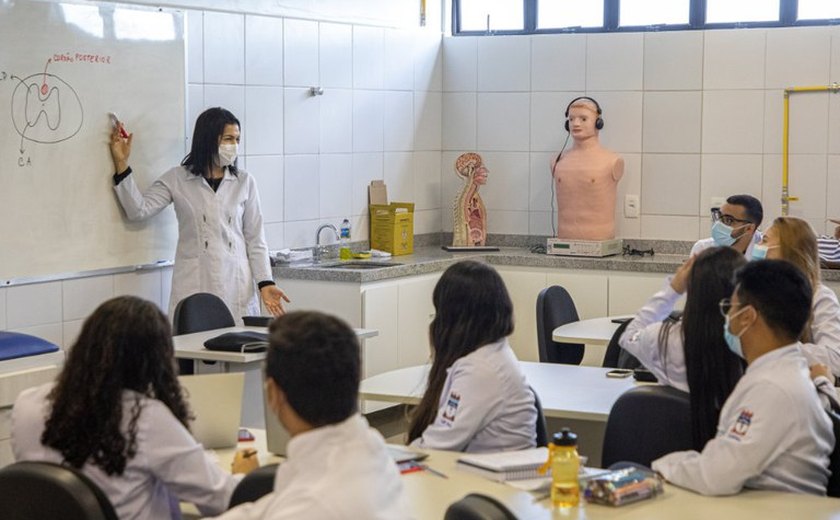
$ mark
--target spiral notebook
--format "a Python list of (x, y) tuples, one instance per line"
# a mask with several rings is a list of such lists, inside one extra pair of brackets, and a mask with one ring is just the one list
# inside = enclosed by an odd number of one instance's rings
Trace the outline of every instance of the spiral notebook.
[(524, 450), (493, 453), (466, 455), (459, 458), (457, 462), (457, 468), (466, 471), (474, 473), (495, 481), (502, 482), (513, 480), (531, 479), (541, 477), (537, 470), (548, 460), (548, 448), (543, 447)]

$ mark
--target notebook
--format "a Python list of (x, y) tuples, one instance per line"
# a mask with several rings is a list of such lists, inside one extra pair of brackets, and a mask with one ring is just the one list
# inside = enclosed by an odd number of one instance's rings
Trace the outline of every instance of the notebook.
[(459, 458), (457, 462), (457, 468), (480, 475), (491, 480), (502, 482), (513, 480), (532, 479), (541, 477), (537, 470), (548, 460), (548, 449), (544, 447), (515, 451), (466, 455)]
[(203, 445), (205, 449), (227, 448), (236, 446), (240, 424), (245, 373), (241, 372), (210, 374), (179, 376), (179, 381), (185, 392), (186, 399), (195, 418), (189, 426), (194, 438)]

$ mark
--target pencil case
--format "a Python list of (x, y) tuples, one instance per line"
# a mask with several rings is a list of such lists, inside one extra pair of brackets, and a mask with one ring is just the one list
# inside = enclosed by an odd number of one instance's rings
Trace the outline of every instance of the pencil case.
[(614, 506), (620, 506), (653, 497), (663, 492), (663, 485), (660, 477), (651, 471), (635, 467), (627, 467), (588, 480), (584, 492), (585, 499), (589, 502)]

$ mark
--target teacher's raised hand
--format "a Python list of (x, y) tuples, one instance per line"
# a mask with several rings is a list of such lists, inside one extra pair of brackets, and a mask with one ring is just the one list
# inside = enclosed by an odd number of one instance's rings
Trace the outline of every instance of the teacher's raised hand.
[(260, 295), (265, 308), (270, 313), (275, 316), (279, 316), (285, 314), (285, 310), (282, 301), (290, 302), (290, 300), (280, 288), (275, 285), (266, 285), (260, 289)]
[[(128, 167), (128, 161), (131, 151), (131, 146), (133, 137), (133, 133), (129, 134), (126, 133), (122, 122), (118, 122), (114, 128), (110, 140), (110, 150), (115, 169), (115, 173), (123, 173)], [(127, 138), (122, 136), (127, 134)]]

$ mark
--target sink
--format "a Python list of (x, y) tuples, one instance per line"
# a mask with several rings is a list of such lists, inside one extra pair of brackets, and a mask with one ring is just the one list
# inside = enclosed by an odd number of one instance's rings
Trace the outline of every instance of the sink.
[(315, 264), (307, 267), (310, 268), (337, 269), (352, 270), (367, 270), (387, 268), (402, 265), (401, 263), (368, 261), (342, 261), (344, 262), (339, 262)]

